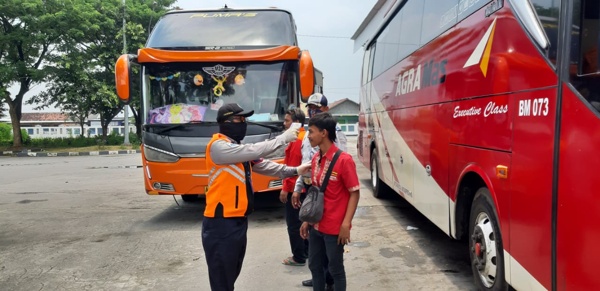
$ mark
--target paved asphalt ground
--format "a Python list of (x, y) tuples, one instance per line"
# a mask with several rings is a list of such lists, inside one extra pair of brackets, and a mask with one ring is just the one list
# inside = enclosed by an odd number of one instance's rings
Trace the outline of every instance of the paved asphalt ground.
[[(209, 290), (206, 263), (200, 237), (203, 203), (184, 203), (177, 197), (179, 205), (169, 196), (147, 196), (143, 189), (140, 153), (117, 155), (37, 157), (0, 157), (0, 280), (0, 290)], [(383, 200), (373, 199), (369, 184), (369, 171), (357, 162), (359, 175), (362, 184), (359, 208), (354, 218), (351, 244), (346, 247), (345, 262), (349, 290), (475, 290), (470, 269), (466, 244), (449, 238), (398, 196)], [(258, 194), (256, 212), (250, 216), (247, 253), (241, 275), (236, 284), (236, 290), (311, 290), (299, 284), (310, 277), (307, 267), (283, 266), (280, 261), (290, 255), (282, 204), (277, 199), (277, 193)], [(349, 152), (355, 154), (355, 138), (350, 138)]]

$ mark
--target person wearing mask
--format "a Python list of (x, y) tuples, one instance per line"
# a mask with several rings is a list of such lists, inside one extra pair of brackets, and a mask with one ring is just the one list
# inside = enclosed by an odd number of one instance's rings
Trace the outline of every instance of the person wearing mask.
[[(344, 246), (350, 242), (350, 232), (352, 220), (358, 205), (360, 185), (355, 164), (351, 155), (340, 150), (338, 159), (333, 165), (327, 186), (324, 192), (323, 216), (319, 222), (311, 226), (308, 222), (303, 222), (300, 231), (302, 237), (309, 240), (309, 267), (311, 271), (313, 282), (313, 290), (318, 291), (324, 290), (326, 281), (323, 270), (325, 261), (328, 265), (327, 268), (333, 279), (333, 290), (340, 291), (346, 291), (346, 278), (343, 260)], [(321, 186), (338, 150), (334, 143), (336, 136), (336, 121), (329, 113), (321, 113), (312, 117), (309, 121), (309, 130), (308, 137), (313, 147), (318, 146), (320, 151), (312, 159), (311, 175), (312, 183), (316, 188)]]
[[(280, 195), (280, 201), (286, 204), (285, 208), (286, 222), (287, 228), (292, 254), (292, 256), (285, 258), (282, 263), (285, 265), (296, 266), (305, 266), (308, 255), (308, 242), (300, 236), (299, 230), (302, 222), (299, 219), (299, 209), (292, 206), (291, 200), (291, 196), (294, 191), (297, 176), (283, 179), (283, 186)], [(285, 151), (284, 165), (293, 166), (299, 166), (302, 162), (302, 157), (301, 148), (303, 139), (305, 135), (305, 130), (301, 126), (298, 139), (289, 143)], [(305, 114), (301, 109), (297, 108), (288, 110), (285, 115), (284, 124), (285, 129), (289, 129), (292, 123), (299, 123), (303, 126), (305, 122)]]
[[(318, 93), (313, 93), (307, 101), (308, 114), (310, 118), (315, 115), (322, 112), (329, 112), (328, 100), (324, 94)], [(339, 128), (336, 123), (336, 139), (335, 143), (337, 147), (343, 151), (347, 151), (347, 137), (343, 132), (340, 127)], [(302, 145), (306, 145), (307, 148), (311, 146), (306, 134), (305, 139)]]
[(230, 103), (222, 106), (217, 113), (217, 121), (219, 125), (219, 132), (214, 134), (206, 148), (206, 167), (209, 171), (208, 182), (208, 190), (206, 194), (206, 204), (202, 226), (202, 242), (209, 273), (210, 286), (213, 291), (227, 291), (234, 290), (234, 284), (240, 273), (245, 254), (247, 242), (248, 215), (253, 211), (254, 197), (251, 178), (253, 171), (265, 175), (287, 177), (298, 175), (307, 172), (310, 167), (308, 163), (295, 168), (262, 159), (262, 157), (274, 152), (277, 148), (297, 139), (298, 129), (291, 128), (274, 139), (252, 144), (240, 144), (246, 134), (247, 123), (245, 119), (252, 115), (255, 111), (244, 111), (238, 104)]
[[(299, 209), (304, 198), (302, 194), (306, 192), (311, 185), (311, 176), (309, 172), (298, 177), (292, 197), (292, 206), (297, 209)], [(308, 98), (307, 103), (309, 118), (311, 118), (317, 114), (330, 111), (329, 110), (327, 97), (320, 93), (314, 93)], [(319, 150), (318, 146), (312, 146), (306, 134), (303, 139), (301, 150), (302, 152), (302, 163), (306, 163), (311, 161), (313, 157)], [(335, 131), (336, 135), (334, 142), (337, 148), (338, 148), (345, 152), (347, 148), (347, 139), (345, 135), (337, 125), (336, 126)], [(333, 279), (327, 269), (327, 260), (323, 263), (326, 276), (326, 286), (328, 289), (332, 289)], [(313, 286), (312, 278), (302, 281), (302, 285), (309, 287)], [(298, 223), (301, 223), (298, 216)]]

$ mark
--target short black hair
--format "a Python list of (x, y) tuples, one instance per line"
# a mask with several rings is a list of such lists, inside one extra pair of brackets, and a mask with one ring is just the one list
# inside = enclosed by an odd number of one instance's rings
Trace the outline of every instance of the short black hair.
[(337, 123), (334, 117), (330, 113), (322, 112), (315, 115), (309, 119), (308, 125), (317, 127), (320, 130), (327, 130), (328, 134), (328, 137), (331, 142), (336, 142), (336, 129)]
[(306, 118), (304, 113), (301, 109), (297, 108), (294, 109), (291, 109), (286, 112), (286, 114), (289, 114), (293, 122), (297, 122), (302, 124), (303, 126)]

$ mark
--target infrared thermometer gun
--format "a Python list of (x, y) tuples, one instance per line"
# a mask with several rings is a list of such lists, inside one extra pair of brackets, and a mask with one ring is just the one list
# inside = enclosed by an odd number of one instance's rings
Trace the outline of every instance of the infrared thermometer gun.
[[(290, 128), (294, 129), (299, 130), (302, 128), (302, 124), (300, 123), (292, 123), (290, 127)], [(298, 135), (298, 140), (301, 140), (303, 136), (303, 135), (298, 134), (300, 135)]]
[(302, 124), (300, 123), (292, 123), (290, 127), (294, 129), (295, 129), (299, 130), (302, 126)]

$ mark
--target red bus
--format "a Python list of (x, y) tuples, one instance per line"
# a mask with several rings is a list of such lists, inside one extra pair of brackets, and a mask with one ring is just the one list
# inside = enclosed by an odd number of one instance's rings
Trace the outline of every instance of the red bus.
[[(253, 109), (256, 113), (247, 120), (249, 124), (244, 142), (258, 142), (274, 137), (282, 132), (285, 112), (292, 105), (298, 106), (315, 91), (314, 68), (310, 54), (298, 47), (295, 22), (290, 12), (279, 9), (225, 9), (186, 11), (182, 10), (169, 12), (160, 19), (150, 35), (145, 48), (140, 49), (135, 55), (121, 55), (116, 64), (116, 80), (118, 97), (125, 102), (129, 102), (133, 92), (140, 91), (143, 124), (142, 147), (144, 181), (146, 192), (151, 195), (182, 195), (183, 201), (193, 201), (208, 191), (208, 170), (205, 166), (205, 149), (213, 134), (219, 130), (216, 118), (218, 109), (225, 103), (237, 103), (247, 110)], [(271, 191), (281, 189), (282, 183), (280, 178), (253, 174), (253, 188), (256, 192)], [(284, 148), (267, 158), (283, 162)], [(135, 64), (141, 76), (136, 84), (130, 67)]]
[(480, 290), (505, 290), (510, 286), (518, 290), (594, 290), (600, 286), (600, 278), (592, 269), (600, 259), (600, 251), (593, 246), (600, 240), (600, 207), (600, 180), (592, 171), (600, 165), (600, 78), (598, 51), (600, 39), (600, 0), (380, 0), (354, 35), (355, 46), (364, 48), (359, 124), (358, 155), (362, 162), (371, 169), (374, 194), (377, 198), (390, 189), (403, 197), (451, 238), (468, 240), (475, 283)]

